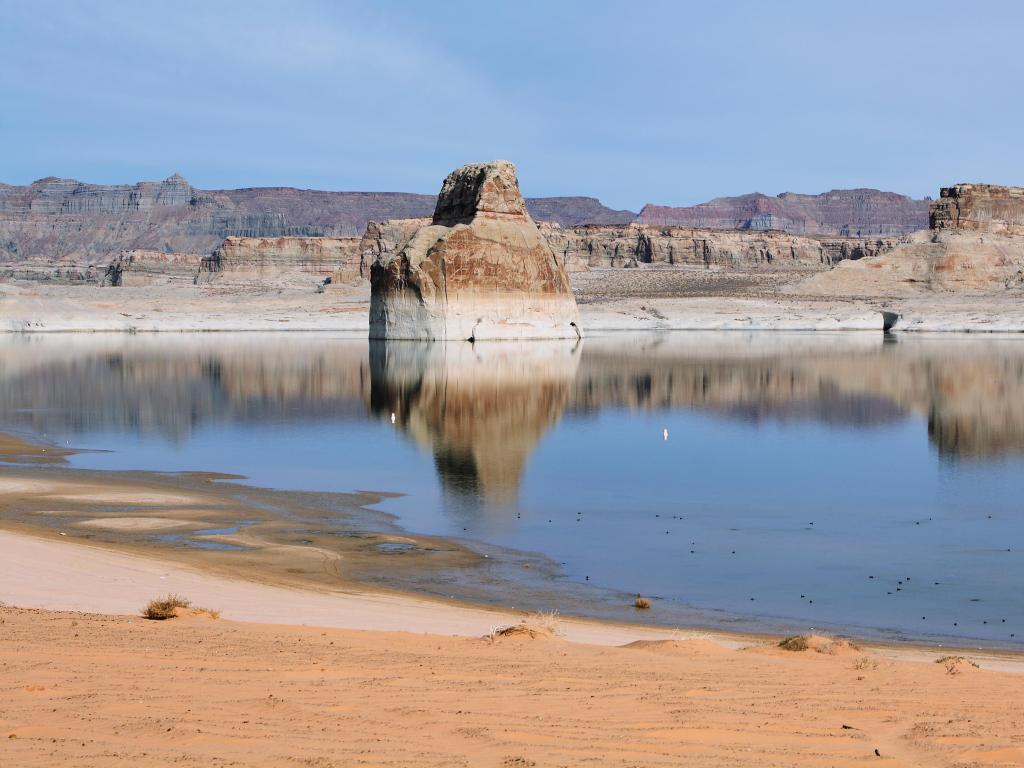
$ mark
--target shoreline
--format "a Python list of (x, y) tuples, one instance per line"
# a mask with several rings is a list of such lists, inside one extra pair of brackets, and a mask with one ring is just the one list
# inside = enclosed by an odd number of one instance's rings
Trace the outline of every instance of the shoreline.
[[(896, 315), (893, 333), (1024, 333), (1024, 310), (1014, 296), (986, 296), (926, 294), (902, 296), (808, 297), (765, 289), (749, 293), (712, 290), (688, 296), (678, 291), (648, 296), (646, 286), (632, 287), (631, 276), (608, 270), (613, 285), (607, 293), (590, 294), (591, 284), (576, 289), (583, 334), (625, 331), (714, 331), (883, 332)], [(67, 333), (177, 333), (244, 332), (367, 333), (368, 327), (369, 290), (367, 286), (342, 286), (322, 294), (292, 287), (275, 290), (238, 286), (204, 288), (157, 285), (113, 288), (35, 284), (0, 284), (0, 333), (20, 334)], [(596, 286), (603, 275), (586, 273)]]
[[(0, 479), (0, 507), (17, 503), (21, 510), (0, 525), (0, 535), (63, 547), (76, 543), (93, 551), (186, 570), (228, 583), (315, 596), (314, 616), (324, 611), (318, 600), (343, 594), (415, 604), (417, 612), (427, 606), (457, 607), (452, 617), (458, 627), (473, 617), (473, 633), (481, 634), (496, 623), (510, 624), (533, 611), (556, 610), (567, 621), (582, 625), (618, 627), (640, 639), (716, 635), (731, 643), (753, 638), (764, 640), (807, 631), (805, 623), (773, 615), (730, 616), (709, 608), (682, 607), (643, 623), (628, 619), (626, 603), (607, 602), (622, 591), (552, 583), (543, 566), (552, 564), (544, 555), (500, 549), (481, 541), (441, 538), (411, 532), (396, 522), (392, 514), (367, 507), (386, 497), (376, 493), (328, 494), (339, 500), (332, 510), (343, 515), (341, 526), (350, 535), (329, 537), (331, 550), (318, 542), (290, 543), (258, 525), (232, 532), (236, 519), (252, 518), (263, 505), (315, 526), (302, 492), (282, 491), (230, 482), (238, 477), (202, 472), (168, 473), (67, 468), (64, 456), (76, 452), (30, 438), (0, 432), (0, 460), (17, 473)], [(1024, 647), (956, 637), (885, 638), (872, 628), (818, 622), (818, 631), (898, 653), (936, 653), (942, 650), (1024, 660)], [(162, 545), (137, 537), (160, 528), (112, 525), (120, 521), (165, 525), (169, 531), (183, 530), (195, 510), (204, 520), (190, 527), (215, 530), (204, 538), (214, 545), (210, 549)], [(34, 607), (133, 614), (157, 594), (146, 595), (134, 594), (132, 604), (81, 606), (72, 602), (26, 603)], [(517, 610), (502, 593), (480, 587), (496, 578), (517, 589), (518, 602), (533, 608)], [(417, 548), (398, 560), (378, 553), (375, 547), (394, 543)], [(22, 557), (24, 571), (0, 569), (0, 584), (15, 582), (33, 569)], [(7, 539), (0, 552), (14, 563), (21, 551)], [(258, 612), (229, 615), (244, 621), (275, 621)], [(398, 629), (394, 622), (381, 625), (336, 625), (348, 628)], [(74, 580), (55, 572), (52, 577), (74, 590)], [(237, 560), (239, 548), (251, 548), (250, 556)], [(278, 513), (264, 511), (265, 522), (274, 521)], [(484, 563), (498, 572), (477, 573)], [(722, 622), (732, 622), (743, 629), (721, 628)], [(380, 570), (397, 572), (383, 581)], [(509, 580), (508, 568), (516, 569), (518, 578)], [(485, 627), (482, 616), (495, 620)], [(247, 505), (227, 512), (230, 505)], [(528, 564), (525, 573), (515, 564)], [(279, 604), (288, 602), (275, 592)], [(528, 571), (533, 581), (520, 577)]]
[[(148, 600), (172, 593), (188, 598), (192, 603), (218, 612), (224, 619), (248, 623), (479, 638), (499, 627), (509, 627), (530, 619), (534, 614), (505, 607), (496, 608), (431, 598), (406, 592), (376, 590), (360, 587), (329, 590), (284, 586), (228, 577), (155, 557), (116, 551), (82, 542), (54, 540), (0, 529), (0, 602), (13, 607), (137, 617)], [(736, 633), (711, 629), (641, 625), (617, 621), (558, 615), (559, 637), (570, 642), (590, 645), (620, 646), (639, 641), (671, 641), (707, 640), (725, 649), (775, 646), (782, 636), (770, 633)], [(1024, 651), (914, 642), (894, 643), (856, 640), (858, 647), (883, 658), (912, 662), (930, 661), (952, 654), (968, 656), (983, 669), (1024, 674)]]

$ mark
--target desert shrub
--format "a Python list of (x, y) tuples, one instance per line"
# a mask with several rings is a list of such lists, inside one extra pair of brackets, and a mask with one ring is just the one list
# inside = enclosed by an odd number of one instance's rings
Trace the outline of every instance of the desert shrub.
[(176, 594), (170, 594), (165, 597), (151, 600), (142, 613), (143, 617), (153, 620), (165, 620), (177, 617), (177, 608), (186, 608), (192, 605), (190, 601)]

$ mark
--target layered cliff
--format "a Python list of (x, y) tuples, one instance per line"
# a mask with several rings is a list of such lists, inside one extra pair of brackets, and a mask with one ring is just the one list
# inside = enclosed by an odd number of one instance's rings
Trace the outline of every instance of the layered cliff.
[(931, 205), (929, 214), (930, 228), (936, 230), (971, 232), (983, 232), (1007, 235), (1024, 235), (1024, 188), (982, 184), (958, 184), (951, 187), (941, 189), (940, 198)]
[[(555, 223), (541, 222), (538, 229), (551, 247), (563, 268), (569, 272), (598, 268), (636, 267), (642, 265), (678, 265), (715, 266), (727, 268), (826, 269), (841, 261), (878, 255), (906, 240), (900, 237), (855, 238), (793, 235), (776, 231), (733, 231), (634, 224), (562, 227)], [(426, 219), (370, 222), (361, 244), (363, 264), (369, 264), (380, 255), (395, 251), (420, 227), (428, 223)]]
[[(209, 254), (228, 236), (251, 237), (340, 237), (361, 235), (368, 221), (429, 216), (435, 206), (436, 196), (405, 193), (333, 192), (287, 188), (259, 188), (228, 190), (202, 190), (193, 187), (177, 173), (161, 182), (141, 182), (131, 185), (98, 185), (51, 177), (23, 186), (0, 185), (0, 264), (39, 258), (54, 261), (66, 259), (84, 263), (106, 263), (122, 251), (133, 250)], [(555, 220), (569, 225), (584, 222), (616, 222), (636, 217), (632, 212), (610, 210), (592, 197), (531, 198), (526, 205), (538, 218)]]
[(728, 267), (811, 268), (828, 268), (839, 261), (876, 255), (896, 245), (900, 238), (856, 238), (800, 236), (777, 231), (733, 231), (631, 224), (619, 227), (589, 225), (571, 228), (553, 226), (543, 229), (548, 241), (568, 269), (585, 269), (591, 267), (633, 267), (643, 264), (714, 266)]
[(872, 258), (843, 265), (829, 273), (815, 276), (796, 288), (800, 292), (836, 296), (901, 296), (926, 292), (982, 295), (1024, 289), (1024, 188), (969, 184), (961, 184), (942, 189), (940, 198), (932, 204), (930, 211), (930, 229), (916, 234), (898, 247)]
[(865, 237), (900, 235), (927, 228), (929, 200), (918, 200), (898, 194), (871, 189), (832, 190), (815, 196), (785, 192), (774, 198), (758, 193), (734, 197), (717, 198), (709, 202), (689, 207), (644, 206), (638, 218), (639, 223), (717, 229), (780, 230), (795, 234)]
[(159, 251), (137, 249), (124, 251), (111, 261), (100, 280), (102, 285), (115, 286), (141, 286), (157, 284), (193, 284), (203, 258), (197, 254), (164, 253)]
[(347, 282), (360, 278), (360, 238), (348, 237), (290, 237), (262, 238), (228, 237), (211, 255), (202, 259), (198, 267), (200, 281), (219, 280), (252, 283), (276, 283), (300, 280), (322, 282), (328, 277), (333, 282)]

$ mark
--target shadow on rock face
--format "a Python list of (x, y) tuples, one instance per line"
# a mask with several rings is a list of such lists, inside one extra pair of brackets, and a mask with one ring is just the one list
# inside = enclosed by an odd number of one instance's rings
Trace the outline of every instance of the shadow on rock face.
[(413, 440), (432, 451), (446, 500), (463, 508), (506, 506), (516, 501), (524, 465), (543, 434), (559, 420), (572, 392), (582, 350), (582, 341), (497, 342), (493, 343), (390, 341), (371, 341), (369, 353), (371, 380), (371, 413), (390, 420)]

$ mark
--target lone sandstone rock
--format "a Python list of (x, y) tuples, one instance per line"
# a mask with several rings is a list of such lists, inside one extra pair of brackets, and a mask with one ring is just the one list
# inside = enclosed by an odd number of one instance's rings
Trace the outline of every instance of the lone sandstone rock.
[(371, 269), (370, 339), (481, 339), (575, 338), (580, 335), (578, 311), (567, 275), (526, 210), (512, 162), (502, 161), (465, 165), (450, 173), (443, 184), (431, 223), (418, 229), (401, 248), (378, 256)]

